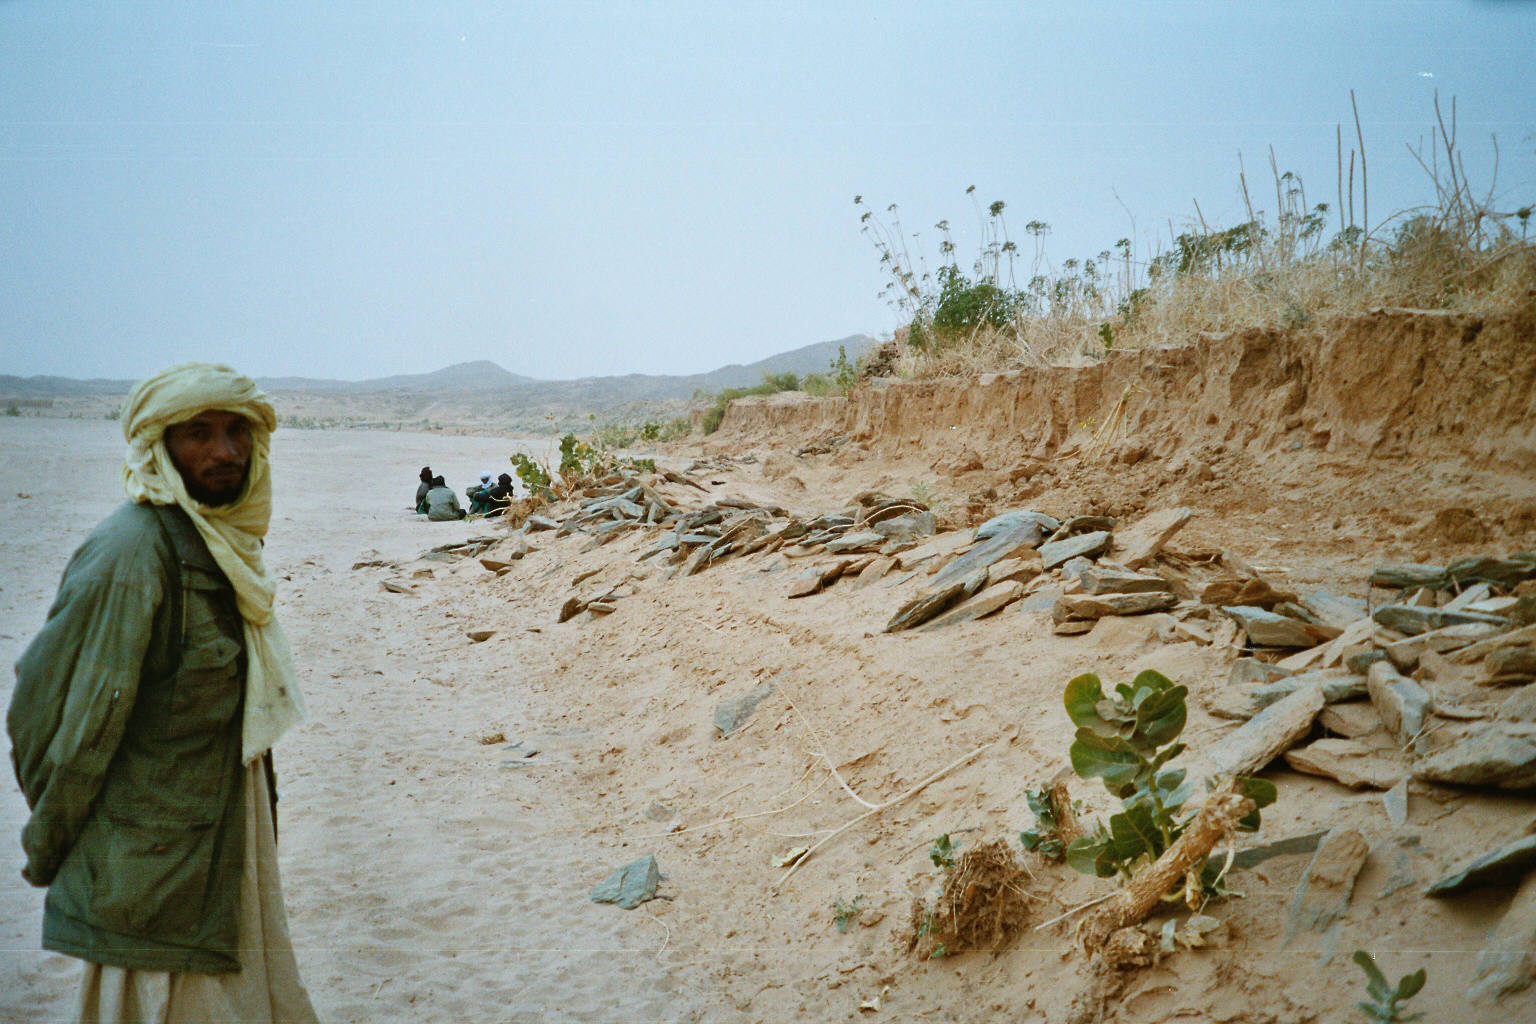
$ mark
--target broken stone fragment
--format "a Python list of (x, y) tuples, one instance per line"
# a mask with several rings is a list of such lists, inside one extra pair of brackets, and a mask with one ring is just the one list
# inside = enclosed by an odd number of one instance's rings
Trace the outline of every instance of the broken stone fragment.
[(1523, 683), (1536, 679), (1536, 647), (1510, 647), (1492, 652), (1486, 657), (1485, 666), (1490, 676), (1490, 683), (1497, 685), (1507, 685)]
[(1267, 611), (1273, 610), (1277, 604), (1296, 601), (1297, 595), (1289, 591), (1279, 590), (1263, 577), (1256, 576), (1247, 578), (1225, 577), (1212, 581), (1202, 591), (1200, 601), (1205, 604), (1257, 607)]
[(932, 586), (936, 588), (943, 587), (957, 580), (968, 577), (978, 569), (983, 571), (996, 562), (1011, 558), (1022, 557), (1026, 551), (1032, 551), (1038, 542), (1038, 525), (1032, 522), (1000, 530), (957, 557), (936, 574)]
[(1323, 840), (1300, 880), (1295, 894), (1288, 908), (1288, 919), (1282, 944), (1288, 944), (1301, 928), (1324, 932), (1341, 918), (1348, 909), (1356, 881), (1369, 856), (1369, 845), (1360, 833), (1352, 829), (1333, 829)]
[(1286, 751), (1283, 758), (1291, 767), (1306, 773), (1331, 778), (1349, 788), (1389, 789), (1408, 778), (1408, 767), (1395, 750), (1387, 750), (1354, 740), (1339, 738), (1324, 738), (1305, 746)]
[(835, 554), (850, 553), (875, 550), (884, 544), (887, 538), (880, 533), (872, 531), (847, 532), (827, 544), (827, 552)]
[(586, 609), (588, 601), (573, 595), (564, 602), (559, 613), (557, 621), (563, 623), (579, 614)]
[(1065, 636), (1083, 635), (1091, 631), (1098, 620), (1094, 619), (1082, 619), (1078, 620), (1072, 620), (1056, 623), (1053, 629), (1053, 634)]
[(1119, 561), (1129, 569), (1141, 568), (1154, 560), (1168, 542), (1193, 517), (1193, 508), (1177, 507), (1153, 512), (1118, 532), (1114, 539), (1114, 552)]
[(526, 528), (530, 533), (544, 530), (558, 530), (561, 525), (558, 521), (542, 515), (530, 515), (525, 522)]
[(1425, 895), (1433, 897), (1443, 897), (1476, 887), (1516, 883), (1528, 869), (1536, 866), (1536, 835), (1527, 834), (1504, 844), (1461, 865), (1426, 888)]
[(1449, 611), (1443, 609), (1397, 604), (1383, 606), (1374, 613), (1373, 618), (1377, 623), (1389, 629), (1412, 636), (1451, 626), (1472, 623), (1490, 624), (1506, 629), (1510, 624), (1508, 620), (1501, 617), (1478, 613)]
[(1494, 651), (1517, 646), (1527, 646), (1536, 644), (1536, 625), (1527, 625), (1467, 646), (1446, 655), (1451, 662), (1459, 664), (1469, 664), (1481, 660)]
[(659, 869), (654, 856), (649, 855), (630, 863), (617, 870), (601, 883), (591, 890), (590, 900), (597, 903), (613, 903), (624, 909), (633, 909), (642, 903), (655, 898), (660, 879)]
[(1190, 758), (1189, 774), (1190, 778), (1203, 778), (1213, 775), (1249, 775), (1261, 770), (1275, 758), (1307, 735), (1325, 704), (1321, 687), (1314, 684), (1306, 686), (1266, 708), (1242, 726)]
[(884, 632), (895, 632), (913, 628), (933, 618), (968, 597), (976, 593), (985, 585), (987, 577), (987, 567), (981, 567), (973, 570), (969, 576), (949, 583), (943, 586), (928, 588), (902, 606), (893, 616), (885, 628)]
[(1112, 531), (1117, 523), (1113, 517), (1092, 515), (1083, 515), (1069, 518), (1052, 534), (1047, 539), (1047, 543), (1061, 540), (1076, 535), (1099, 531)]
[(1426, 652), (1442, 653), (1455, 650), (1502, 632), (1500, 627), (1486, 623), (1475, 622), (1448, 626), (1409, 636), (1386, 645), (1382, 649), (1394, 666), (1404, 672), (1412, 671)]
[(1527, 685), (1502, 703), (1498, 710), (1498, 717), (1503, 720), (1524, 723), (1536, 722), (1536, 686)]
[(1415, 681), (1399, 674), (1387, 661), (1372, 664), (1367, 676), (1367, 689), (1372, 703), (1386, 728), (1400, 744), (1407, 744), (1418, 736), (1424, 727), (1427, 716), (1432, 709), (1432, 701), (1429, 694)]
[(1528, 988), (1536, 974), (1536, 875), (1532, 875), (1523, 883), (1478, 957), (1476, 979), (1466, 994), (1474, 1001), (1497, 999), (1507, 994)]
[(1281, 647), (1312, 647), (1335, 638), (1342, 632), (1336, 628), (1302, 621), (1274, 613), (1255, 606), (1222, 606), (1222, 611), (1233, 619), (1245, 632), (1251, 645)]
[(1023, 585), (1016, 581), (1006, 581), (983, 590), (954, 608), (929, 621), (921, 627), (926, 630), (941, 628), (992, 614), (1021, 597), (1024, 591)]
[(914, 541), (919, 538), (933, 535), (936, 531), (937, 525), (935, 517), (931, 512), (923, 511), (910, 513), (881, 520), (866, 523), (870, 531), (888, 540), (901, 540)]
[(1345, 629), (1355, 622), (1369, 618), (1368, 604), (1361, 599), (1340, 595), (1315, 587), (1299, 591), (1297, 600), (1320, 621), (1336, 628)]
[(1232, 686), (1241, 686), (1246, 687), (1266, 684), (1293, 675), (1290, 671), (1278, 666), (1252, 658), (1245, 657), (1233, 661), (1229, 673), (1228, 684)]
[(1041, 562), (1037, 552), (1031, 551), (1028, 556), (1006, 559), (993, 563), (988, 569), (988, 586), (994, 586), (1000, 583), (1011, 581), (1026, 583), (1041, 573)]
[(1100, 565), (1096, 565), (1081, 574), (1083, 591), (1088, 594), (1118, 593), (1122, 594), (1141, 593), (1172, 593), (1172, 586), (1162, 578)]
[(1344, 670), (1335, 669), (1309, 672), (1275, 680), (1254, 689), (1250, 695), (1256, 708), (1264, 708), (1307, 686), (1319, 686), (1326, 703), (1331, 704), (1364, 697), (1368, 695), (1367, 679)]
[(1412, 589), (1424, 586), (1437, 587), (1445, 581), (1445, 571), (1443, 567), (1434, 565), (1410, 563), (1384, 565), (1377, 567), (1369, 577), (1369, 586), (1374, 587), (1382, 587), (1390, 589)]
[(470, 641), (477, 643), (483, 642), (491, 638), (496, 634), (495, 630), (488, 629), (467, 631), (466, 635)]
[(1096, 531), (1041, 545), (1039, 549), (1043, 567), (1047, 571), (1063, 564), (1073, 557), (1095, 557), (1105, 552), (1108, 548), (1112, 538), (1108, 531)]
[(1170, 593), (1107, 593), (1103, 594), (1065, 594), (1055, 604), (1052, 613), (1056, 622), (1084, 619), (1096, 619), (1108, 616), (1134, 615), (1169, 609), (1177, 604), (1177, 598)]
[(1363, 737), (1383, 730), (1382, 722), (1373, 705), (1367, 702), (1350, 701), (1330, 704), (1320, 713), (1318, 723), (1324, 730), (1337, 736), (1352, 739)]
[(1413, 777), (1422, 781), (1513, 790), (1536, 789), (1536, 729), (1522, 723), (1490, 722), (1474, 724), (1464, 736), (1444, 748), (1414, 762)]
[(1013, 510), (993, 517), (976, 528), (974, 538), (978, 541), (985, 540), (1000, 533), (1012, 532), (1020, 528), (1028, 529), (1030, 525), (1034, 526), (1038, 535), (1037, 544), (1047, 536), (1061, 528), (1061, 523), (1052, 516), (1030, 510)]
[(718, 705), (713, 715), (713, 722), (722, 737), (730, 734), (746, 722), (759, 704), (775, 691), (774, 681), (770, 679), (758, 685), (746, 694), (725, 701)]

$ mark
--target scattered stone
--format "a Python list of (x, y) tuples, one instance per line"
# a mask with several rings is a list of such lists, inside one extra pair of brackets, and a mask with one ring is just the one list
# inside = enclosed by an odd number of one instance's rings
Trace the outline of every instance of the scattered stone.
[(986, 540), (1001, 533), (1009, 533), (1021, 528), (1026, 529), (1031, 525), (1035, 526), (1038, 534), (1036, 545), (1046, 537), (1060, 529), (1062, 524), (1052, 516), (1029, 510), (1015, 510), (995, 516), (978, 526), (973, 534), (976, 541)]
[(1102, 554), (1108, 549), (1112, 536), (1108, 531), (1096, 531), (1041, 545), (1039, 549), (1043, 569), (1048, 571), (1075, 557), (1095, 557)]
[(1221, 610), (1233, 619), (1245, 632), (1250, 645), (1281, 647), (1312, 647), (1335, 638), (1341, 631), (1334, 628), (1305, 622), (1271, 612), (1255, 606), (1222, 606)]
[(1328, 704), (1319, 715), (1318, 723), (1327, 732), (1349, 739), (1357, 739), (1384, 729), (1379, 715), (1371, 703), (1354, 701)]
[(1171, 593), (1172, 589), (1167, 581), (1157, 576), (1151, 576), (1101, 565), (1095, 565), (1081, 573), (1083, 592), (1090, 594), (1119, 593), (1125, 594), (1138, 593)]
[(1203, 778), (1213, 775), (1249, 775), (1261, 770), (1275, 758), (1308, 734), (1325, 703), (1321, 687), (1312, 685), (1302, 688), (1263, 710), (1242, 726), (1191, 758), (1189, 778)]
[(413, 592), (410, 586), (407, 584), (391, 580), (385, 580), (381, 582), (381, 588), (387, 592), (403, 594), (412, 594)]
[(1443, 567), (1425, 564), (1404, 563), (1378, 566), (1369, 577), (1369, 586), (1402, 590), (1426, 586), (1437, 587), (1445, 581), (1445, 571)]
[(1079, 620), (1070, 620), (1057, 623), (1053, 628), (1053, 634), (1064, 636), (1084, 635), (1091, 631), (1098, 620), (1094, 619), (1081, 619)]
[(1477, 963), (1477, 977), (1467, 994), (1474, 1001), (1494, 999), (1529, 987), (1536, 974), (1536, 874), (1526, 879), (1479, 955)]
[(1296, 601), (1297, 595), (1289, 591), (1279, 590), (1263, 577), (1256, 576), (1247, 578), (1224, 577), (1211, 582), (1202, 591), (1200, 601), (1205, 604), (1256, 607), (1271, 612), (1278, 604)]
[(942, 568), (936, 575), (932, 586), (938, 588), (971, 575), (978, 569), (985, 571), (989, 567), (999, 561), (1023, 556), (1024, 552), (1033, 550), (1038, 543), (1040, 528), (1035, 522), (1026, 522), (1021, 524), (999, 530)]
[(1100, 531), (1113, 531), (1117, 521), (1112, 517), (1093, 515), (1081, 515), (1072, 517), (1062, 523), (1059, 529), (1047, 538), (1047, 543), (1058, 541), (1077, 535)]
[(429, 568), (415, 569), (411, 574), (411, 579), (435, 579), (435, 572)]
[(1318, 848), (1320, 841), (1329, 833), (1325, 830), (1286, 838), (1237, 852), (1233, 859), (1233, 868), (1249, 869), (1278, 856), (1290, 856), (1313, 852)]
[(1129, 569), (1138, 569), (1152, 562), (1176, 533), (1184, 527), (1193, 515), (1193, 508), (1177, 507), (1153, 512), (1120, 531), (1114, 539), (1114, 551), (1119, 561)]
[(1410, 636), (1461, 624), (1479, 623), (1508, 628), (1509, 621), (1501, 617), (1469, 612), (1448, 611), (1444, 609), (1395, 604), (1381, 607), (1373, 615), (1374, 621), (1385, 627)]
[(1536, 722), (1536, 686), (1527, 685), (1502, 703), (1498, 710), (1498, 717), (1503, 720), (1523, 723)]
[(617, 604), (611, 599), (595, 599), (588, 603), (586, 611), (595, 616), (609, 614), (616, 610)]
[(987, 567), (980, 567), (973, 570), (970, 576), (951, 582), (946, 585), (929, 588), (906, 603), (895, 613), (885, 628), (884, 632), (895, 632), (916, 627), (942, 613), (954, 605), (976, 593), (985, 585), (987, 577)]
[(1442, 897), (1477, 887), (1512, 883), (1519, 880), (1528, 869), (1536, 865), (1536, 834), (1526, 834), (1464, 864), (1433, 883), (1425, 891), (1425, 896)]
[(1468, 623), (1444, 627), (1409, 636), (1385, 645), (1382, 649), (1392, 663), (1402, 672), (1412, 671), (1426, 652), (1442, 653), (1457, 649), (1499, 633), (1499, 627), (1485, 623)]
[(1369, 610), (1366, 602), (1360, 599), (1334, 594), (1320, 588), (1311, 588), (1298, 592), (1298, 602), (1322, 622), (1334, 627), (1347, 630), (1353, 623), (1368, 619)]
[(470, 641), (477, 643), (483, 642), (496, 635), (496, 630), (485, 629), (483, 630), (475, 630), (467, 632), (466, 635)]
[(1011, 581), (1026, 583), (1041, 573), (1041, 561), (1037, 552), (1032, 551), (1026, 556), (1006, 559), (993, 563), (988, 569), (988, 586), (994, 586), (1000, 583)]
[(1247, 687), (1266, 684), (1291, 676), (1291, 672), (1282, 667), (1249, 657), (1234, 660), (1229, 671), (1228, 685)]
[(813, 566), (804, 570), (792, 579), (787, 596), (792, 599), (808, 596), (820, 592), (823, 586), (824, 571), (820, 568)]
[(1367, 677), (1367, 689), (1372, 703), (1386, 728), (1400, 744), (1407, 744), (1416, 738), (1424, 727), (1427, 715), (1432, 709), (1432, 698), (1417, 682), (1401, 675), (1387, 662), (1378, 662), (1370, 667)]
[(1083, 574), (1094, 566), (1094, 562), (1086, 557), (1078, 556), (1070, 559), (1060, 567), (1060, 574), (1062, 581), (1071, 582), (1080, 580)]
[(633, 909), (642, 903), (654, 899), (660, 879), (659, 869), (654, 855), (647, 855), (620, 868), (591, 890), (590, 900), (597, 903), (613, 903), (624, 909)]
[(1338, 738), (1324, 738), (1308, 745), (1285, 752), (1284, 759), (1292, 768), (1310, 774), (1331, 778), (1349, 788), (1389, 789), (1405, 781), (1408, 776), (1408, 767), (1394, 752), (1373, 747), (1355, 740)]
[(1062, 586), (1051, 584), (1040, 588), (1021, 601), (1019, 607), (1019, 612), (1050, 612), (1063, 594)]
[(1177, 598), (1169, 593), (1107, 593), (1103, 594), (1065, 594), (1055, 604), (1052, 614), (1057, 623), (1076, 619), (1096, 619), (1107, 616), (1132, 615), (1165, 610), (1177, 604)]
[(1383, 651), (1373, 649), (1368, 651), (1360, 652), (1346, 657), (1344, 661), (1345, 667), (1355, 674), (1365, 675), (1373, 664), (1386, 660), (1387, 656)]
[(904, 571), (908, 571), (957, 552), (971, 542), (964, 532), (955, 531), (939, 535), (920, 546), (898, 554), (898, 568)]
[(871, 561), (858, 575), (859, 586), (867, 585), (884, 577), (897, 565), (897, 559), (891, 556), (880, 556)]
[(1489, 683), (1493, 685), (1509, 685), (1529, 682), (1536, 678), (1536, 647), (1508, 647), (1490, 653), (1486, 658), (1485, 666), (1490, 675)]
[(728, 700), (717, 706), (713, 716), (713, 721), (722, 738), (737, 729), (746, 722), (759, 704), (773, 693), (775, 689), (773, 681), (769, 680), (758, 685), (746, 694)]
[(936, 517), (930, 512), (922, 511), (893, 517), (872, 522), (866, 521), (869, 530), (888, 540), (912, 541), (935, 534), (937, 527)]
[(1301, 689), (1310, 686), (1319, 686), (1326, 704), (1330, 704), (1362, 698), (1368, 695), (1367, 679), (1344, 670), (1319, 670), (1276, 680), (1251, 691), (1251, 698), (1256, 709), (1267, 707)]
[(877, 532), (869, 531), (847, 533), (827, 543), (827, 552), (834, 554), (841, 554), (876, 550), (886, 542), (887, 537)]
[(511, 563), (503, 560), (488, 558), (482, 558), (478, 560), (482, 566), (489, 571), (495, 572), (512, 567)]
[(1536, 625), (1528, 625), (1465, 647), (1448, 655), (1450, 662), (1461, 664), (1470, 664), (1483, 658), (1494, 651), (1510, 647), (1536, 644)]
[(525, 523), (526, 528), (528, 532), (536, 532), (546, 530), (558, 530), (562, 524), (548, 517), (536, 514), (529, 516)]
[(981, 591), (958, 606), (923, 624), (922, 629), (936, 629), (992, 614), (1023, 596), (1024, 586), (1016, 581), (1006, 581)]
[(586, 609), (588, 601), (573, 595), (565, 601), (560, 610), (557, 621), (563, 623), (576, 616)]
[(1369, 856), (1369, 845), (1360, 833), (1352, 829), (1334, 829), (1327, 834), (1302, 876), (1288, 910), (1288, 920), (1282, 945), (1288, 944), (1301, 928), (1317, 931), (1325, 931), (1335, 924), (1348, 909), (1356, 881)]
[(1415, 762), (1413, 777), (1422, 781), (1515, 790), (1536, 789), (1536, 730), (1521, 723), (1492, 722), (1474, 724), (1466, 735), (1448, 746)]

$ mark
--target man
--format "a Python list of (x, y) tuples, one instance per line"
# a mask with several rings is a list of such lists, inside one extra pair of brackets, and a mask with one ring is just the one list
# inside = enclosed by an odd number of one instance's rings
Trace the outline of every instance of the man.
[(490, 471), (482, 471), (478, 482), (466, 489), (466, 496), (470, 499), (469, 515), (485, 516), (492, 508), (487, 499), (487, 492), (492, 488), (491, 475)]
[(430, 521), (452, 521), (466, 518), (466, 513), (460, 505), (456, 494), (446, 484), (443, 475), (433, 477), (432, 486), (427, 495), (427, 516)]
[(415, 507), (416, 514), (425, 514), (427, 510), (426, 496), (432, 486), (433, 473), (429, 466), (423, 466), (419, 475), (420, 482), (416, 492)]
[(311, 1022), (316, 1019), (289, 944), (277, 870), (270, 748), (303, 714), (287, 644), (273, 616), (274, 581), (263, 566), (262, 545), (270, 517), (269, 434), (277, 425), (272, 405), (251, 381), (225, 366), (185, 363), (139, 384), (125, 404), (121, 420), (129, 446), (122, 477), (130, 501), (102, 522), (71, 559), (44, 627), (16, 665), (17, 683), (7, 718), (15, 772), (32, 812), (22, 831), (26, 879), (47, 889), (42, 945), (86, 961), (78, 1013), (80, 1022)]
[(484, 514), (488, 517), (502, 516), (507, 510), (514, 498), (514, 486), (510, 474), (503, 473), (498, 476), (496, 484), (483, 491), (484, 500), (489, 510)]

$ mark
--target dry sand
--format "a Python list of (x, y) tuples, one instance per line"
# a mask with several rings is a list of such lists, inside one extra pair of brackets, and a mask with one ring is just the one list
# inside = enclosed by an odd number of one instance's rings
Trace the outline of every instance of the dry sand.
[[(429, 461), (461, 489), (474, 471), (503, 467), (509, 441), (398, 434), (282, 431), (276, 438), (277, 504), (268, 564), (286, 581), (279, 604), (301, 665), (312, 717), (278, 749), (284, 878), (300, 964), (325, 1021), (1063, 1021), (1090, 982), (1066, 924), (1030, 932), (1010, 947), (919, 963), (904, 953), (909, 906), (938, 880), (924, 852), (941, 832), (964, 844), (1016, 835), (1033, 823), (1022, 796), (1065, 766), (1071, 731), (1059, 699), (1066, 679), (1088, 669), (1116, 681), (1151, 666), (1193, 687), (1189, 742), (1197, 747), (1231, 728), (1208, 714), (1226, 678), (1226, 656), (1196, 643), (1162, 644), (1143, 620), (1107, 620), (1083, 639), (1052, 636), (1047, 613), (1016, 610), (930, 634), (887, 636), (878, 631), (913, 585), (894, 578), (789, 602), (784, 558), (735, 560), (695, 578), (665, 580), (636, 535), (584, 554), (584, 539), (533, 535), (534, 551), (500, 577), (476, 564), (417, 561), (429, 546), (500, 528), (424, 522), (405, 511), (418, 466)], [(1471, 1007), (1463, 997), (1485, 937), (1509, 901), (1508, 890), (1435, 903), (1418, 890), (1454, 862), (1522, 829), (1533, 815), (1530, 799), (1415, 790), (1406, 829), (1390, 828), (1379, 795), (1272, 768), (1281, 793), (1259, 841), (1345, 824), (1359, 828), (1373, 847), (1349, 912), (1334, 932), (1284, 937), (1286, 909), (1308, 858), (1283, 856), (1233, 878), (1244, 897), (1211, 908), (1226, 924), (1212, 949), (1181, 952), (1130, 976), (1103, 1019), (1144, 1024), (1175, 1019), (1279, 1022), (1348, 1021), (1364, 988), (1348, 953), (1368, 947), (1392, 978), (1424, 966), (1431, 980), (1412, 1008), (1462, 1022), (1536, 1020), (1536, 994)], [(0, 425), (2, 651), (13, 661), (41, 620), (67, 553), (116, 500), (117, 439), (109, 424), (37, 420)], [(1203, 513), (1188, 530), (1190, 545), (1227, 547), (1359, 595), (1370, 560), (1388, 554), (1444, 557), (1464, 549), (1395, 543), (1360, 509), (1330, 531), (1317, 486), (1337, 497), (1366, 482), (1291, 463), (1268, 496), (1180, 490)], [(792, 460), (760, 434), (753, 462), (707, 475), (712, 492), (773, 499), (797, 512), (833, 511), (866, 486), (895, 490), (938, 481), (957, 511), (971, 491), (1007, 485), (1007, 466), (937, 476), (922, 450), (902, 461), (855, 451)], [(8, 871), (0, 885), (0, 1019), (64, 1019), (73, 965), (35, 950), (41, 897)], [(916, 797), (842, 834), (783, 884), (774, 860), (865, 812), (825, 768), (829, 760), (861, 801), (879, 804), (982, 745), (987, 750)], [(588, 903), (587, 892), (615, 866), (654, 852), (665, 876), (659, 899), (630, 912)], [(1088, 470), (1075, 482), (1065, 468), (1027, 502), (1066, 515), (1143, 484), (1122, 470)], [(1110, 883), (1034, 862), (1032, 920), (1041, 922), (1110, 889)], [(776, 688), (742, 730), (722, 740), (710, 720), (715, 706), (766, 681)], [(627, 595), (612, 615), (555, 623), (563, 599), (622, 585)], [(1367, 482), (1399, 515), (1413, 514), (1414, 472)], [(834, 928), (832, 903), (863, 895), (865, 910), (845, 933)], [(1073, 782), (1091, 814), (1110, 809), (1102, 788)], [(22, 801), (8, 784), (2, 804), (9, 834), (20, 824)], [(1476, 479), (1463, 486), (1475, 499), (1502, 485)], [(405, 580), (413, 593), (385, 593), (382, 580)], [(1533, 540), (1501, 532), (1494, 548)]]

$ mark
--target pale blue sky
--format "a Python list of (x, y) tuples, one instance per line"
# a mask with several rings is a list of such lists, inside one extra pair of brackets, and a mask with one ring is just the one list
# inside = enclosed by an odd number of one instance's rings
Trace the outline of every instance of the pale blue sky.
[(876, 296), (883, 282), (851, 198), (899, 205), (908, 228), (975, 223), (964, 189), (1005, 201), (1016, 236), (1031, 217), (1051, 223), (1050, 259), (1090, 256), (1133, 231), (1141, 254), (1191, 219), (1196, 198), (1213, 226), (1242, 219), (1236, 156), (1241, 149), (1260, 207), (1273, 208), (1267, 149), (1306, 180), (1310, 200), (1334, 202), (1336, 122), (1352, 137), (1348, 90), (1355, 89), (1366, 134), (1372, 219), (1427, 199), (1430, 185), (1406, 151), (1432, 124), (1431, 93), (1458, 98), (1462, 149), (1474, 180), (1486, 184), (1497, 132), (1502, 207), (1536, 202), (1536, 5), (1508, 0), (1063, 3), (326, 3), (76, 3), (63, 0), (0, 0), (0, 373), (137, 377), (184, 358), (225, 359), (253, 373), (365, 378), (485, 358), (532, 377), (695, 372), (857, 332), (888, 333), (899, 320)]

